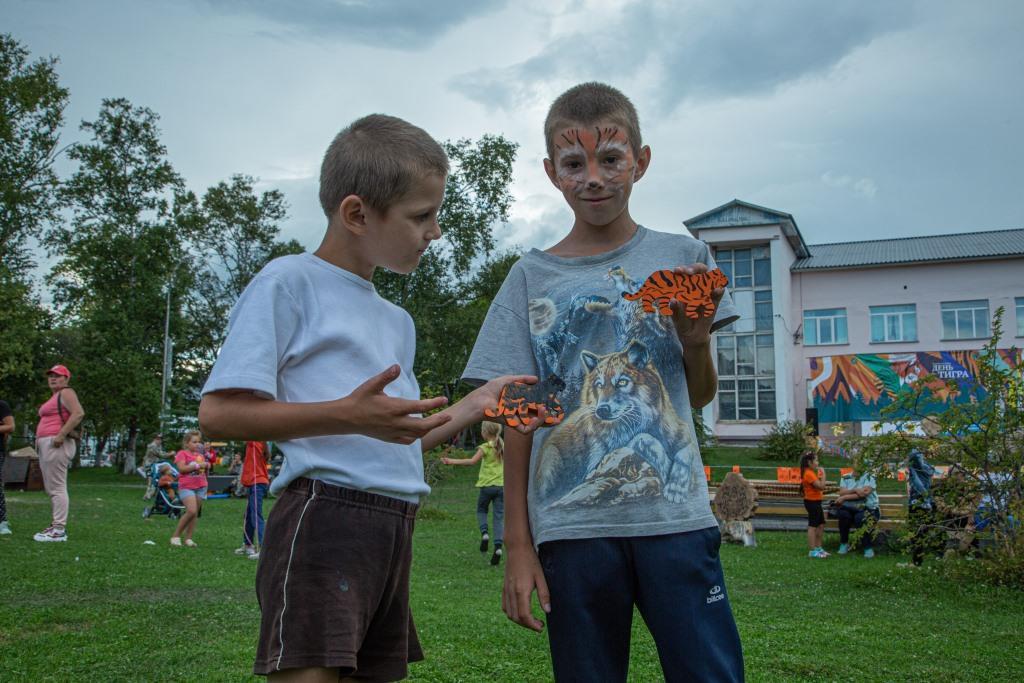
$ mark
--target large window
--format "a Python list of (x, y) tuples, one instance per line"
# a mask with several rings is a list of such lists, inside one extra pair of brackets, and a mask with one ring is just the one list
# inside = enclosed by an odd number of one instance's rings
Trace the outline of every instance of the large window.
[(904, 342), (917, 341), (916, 320), (916, 307), (913, 303), (906, 305), (872, 306), (870, 310), (871, 341), (876, 343), (881, 342)]
[(729, 289), (740, 316), (739, 320), (716, 333), (717, 367), (719, 378), (718, 404), (720, 420), (776, 420), (773, 326), (774, 316), (772, 297), (770, 250), (768, 244), (736, 249), (716, 249), (715, 261), (730, 280)]
[(821, 309), (804, 311), (803, 321), (804, 335), (804, 345), (848, 344), (847, 317), (845, 308), (836, 308), (834, 309)]
[(1017, 297), (1015, 300), (1017, 329), (1017, 336), (1024, 337), (1024, 297)]
[(989, 336), (989, 309), (987, 300), (972, 300), (970, 301), (945, 302), (941, 303), (941, 312), (943, 331), (943, 339), (949, 340), (956, 339), (974, 339), (985, 338)]
[(770, 251), (768, 246), (755, 246), (750, 248), (736, 249), (717, 249), (715, 253), (715, 260), (717, 264), (730, 280), (730, 289), (771, 287), (771, 274)]
[(775, 419), (774, 353), (773, 334), (759, 334), (721, 335), (716, 339), (719, 380), (719, 418), (725, 420), (768, 420)]

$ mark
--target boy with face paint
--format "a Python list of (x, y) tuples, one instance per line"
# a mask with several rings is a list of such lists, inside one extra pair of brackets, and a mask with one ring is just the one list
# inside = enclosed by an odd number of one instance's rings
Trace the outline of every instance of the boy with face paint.
[(642, 144), (636, 110), (622, 92), (601, 83), (585, 83), (568, 90), (553, 103), (545, 122), (547, 153), (543, 170), (574, 212), (574, 223), (565, 238), (546, 250), (530, 250), (511, 270), (490, 308), (462, 378), (475, 385), (512, 372), (561, 377), (566, 384), (560, 399), (566, 417), (559, 425), (526, 435), (505, 430), (506, 566), (502, 605), (510, 620), (539, 632), (546, 626), (530, 608), (534, 592), (545, 614), (555, 680), (626, 681), (633, 610), (638, 607), (656, 642), (665, 681), (743, 681), (742, 651), (718, 557), (720, 534), (711, 508), (690, 412), (712, 401), (718, 384), (710, 349), (710, 334), (740, 317), (724, 288), (713, 291), (716, 315), (692, 320), (674, 300), (671, 317), (644, 312), (640, 303), (623, 299), (622, 294), (636, 292), (651, 272), (668, 267), (689, 275), (716, 268), (708, 247), (688, 236), (657, 232), (636, 224), (628, 209), (632, 187), (650, 168), (651, 149)]

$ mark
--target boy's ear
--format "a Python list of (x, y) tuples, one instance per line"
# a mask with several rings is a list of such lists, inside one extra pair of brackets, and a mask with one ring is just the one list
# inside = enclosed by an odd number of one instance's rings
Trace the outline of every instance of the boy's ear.
[(561, 192), (561, 187), (558, 182), (556, 171), (553, 162), (546, 157), (543, 162), (545, 172), (549, 179), (556, 188)]
[(645, 145), (642, 146), (634, 168), (634, 174), (633, 181), (635, 182), (641, 179), (644, 175), (650, 164), (651, 158), (651, 150), (649, 146)]
[(367, 229), (366, 215), (368, 207), (359, 196), (354, 194), (348, 195), (342, 200), (336, 213), (337, 221), (341, 227), (357, 235), (362, 235), (366, 233)]

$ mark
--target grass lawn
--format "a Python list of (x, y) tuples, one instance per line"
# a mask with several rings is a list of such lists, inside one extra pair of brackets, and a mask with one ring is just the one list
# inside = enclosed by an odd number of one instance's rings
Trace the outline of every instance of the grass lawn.
[[(102, 470), (72, 472), (70, 542), (40, 545), (30, 538), (49, 521), (49, 505), (44, 493), (7, 493), (13, 536), (0, 536), (0, 680), (213, 680), (236, 681), (249, 678), (259, 615), (252, 588), (256, 564), (231, 553), (239, 545), (244, 501), (209, 500), (196, 534), (199, 549), (168, 547), (172, 524), (166, 517), (142, 521), (141, 481)], [(901, 557), (883, 554), (870, 561), (858, 556), (806, 559), (803, 533), (759, 533), (759, 548), (724, 547), (722, 554), (730, 595), (743, 640), (748, 681), (1024, 681), (1024, 593), (970, 584), (950, 584), (933, 571), (900, 568)], [(546, 638), (512, 625), (499, 610), (501, 570), (490, 567), (477, 549), (472, 468), (457, 468), (450, 478), (436, 487), (417, 524), (412, 593), (413, 607), (428, 661), (412, 666), (413, 681), (550, 681)], [(656, 651), (638, 617), (629, 679), (635, 681), (660, 680)]]

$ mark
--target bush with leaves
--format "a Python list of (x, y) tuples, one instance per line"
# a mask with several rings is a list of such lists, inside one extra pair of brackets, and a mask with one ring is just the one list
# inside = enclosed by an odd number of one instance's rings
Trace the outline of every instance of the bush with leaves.
[[(876, 476), (892, 476), (896, 467), (904, 465), (914, 449), (928, 454), (933, 462), (954, 463), (946, 477), (935, 483), (931, 492), (935, 513), (926, 528), (907, 528), (903, 535), (905, 543), (915, 534), (942, 531), (949, 570), (956, 573), (964, 570), (957, 558), (972, 557), (970, 575), (998, 584), (1009, 584), (1024, 588), (1024, 374), (1024, 366), (1018, 348), (1001, 349), (1003, 308), (997, 309), (992, 322), (993, 335), (976, 357), (976, 374), (971, 385), (962, 385), (927, 374), (905, 387), (882, 412), (882, 421), (894, 425), (890, 433), (850, 440), (846, 443)], [(961, 401), (943, 402), (942, 396), (961, 397)], [(918, 434), (918, 426), (924, 427), (924, 436)]]
[(761, 444), (760, 451), (757, 457), (764, 460), (792, 462), (797, 463), (806, 448), (806, 439), (810, 432), (810, 427), (799, 420), (788, 420), (775, 424)]

